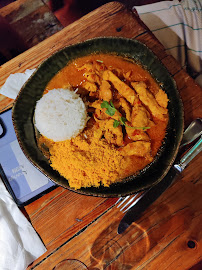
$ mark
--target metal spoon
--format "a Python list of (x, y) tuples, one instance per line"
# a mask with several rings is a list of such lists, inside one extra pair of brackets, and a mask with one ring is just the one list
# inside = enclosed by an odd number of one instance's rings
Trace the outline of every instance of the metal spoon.
[(191, 122), (191, 123), (184, 132), (184, 133), (181, 143), (180, 148), (181, 148), (186, 145), (189, 144), (199, 137), (202, 133), (202, 118), (196, 118), (196, 119)]

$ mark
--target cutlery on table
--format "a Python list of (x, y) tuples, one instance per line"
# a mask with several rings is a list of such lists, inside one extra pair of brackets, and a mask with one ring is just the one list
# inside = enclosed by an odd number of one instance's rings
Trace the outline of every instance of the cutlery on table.
[[(180, 150), (191, 143), (202, 135), (202, 118), (196, 118), (196, 119), (192, 121), (190, 125), (185, 129), (182, 140), (180, 146)], [(121, 211), (124, 213), (126, 212), (133, 206), (144, 196), (147, 191), (142, 191), (130, 196), (131, 195), (129, 195), (125, 197), (120, 197), (115, 204), (120, 210)]]
[[(202, 135), (201, 137), (191, 148), (180, 160), (180, 161), (173, 165), (168, 173), (161, 182), (142, 193), (135, 194), (133, 197), (137, 198), (135, 201), (135, 205), (128, 207), (130, 208), (125, 215), (121, 221), (118, 228), (118, 233), (120, 234), (124, 232), (130, 225), (133, 222), (138, 219), (145, 210), (170, 186), (171, 186), (177, 177), (185, 168), (192, 159), (201, 152), (202, 148)], [(197, 138), (196, 136), (195, 139)]]
[(196, 119), (192, 121), (190, 125), (188, 126), (184, 132), (183, 137), (181, 142), (180, 147), (181, 148), (189, 144), (199, 137), (201, 134), (202, 136), (202, 118), (196, 118)]

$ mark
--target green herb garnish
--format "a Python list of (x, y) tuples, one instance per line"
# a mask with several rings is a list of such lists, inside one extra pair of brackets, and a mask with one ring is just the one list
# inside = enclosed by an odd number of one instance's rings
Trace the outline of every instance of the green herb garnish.
[(118, 120), (114, 120), (113, 125), (114, 128), (118, 127), (120, 125), (120, 121)]
[(126, 124), (125, 124), (127, 120), (125, 117), (121, 117), (120, 120), (120, 122), (123, 123), (121, 124), (126, 126)]
[(116, 109), (113, 104), (111, 100), (109, 105), (109, 102), (105, 101), (104, 100), (101, 104), (101, 108), (106, 108), (106, 112), (108, 115), (113, 116), (115, 114), (116, 110)]
[[(103, 101), (101, 104), (101, 108), (106, 108), (106, 111), (105, 111), (108, 115), (113, 116), (117, 110), (114, 105), (112, 101), (110, 101), (110, 103), (107, 101)], [(125, 117), (120, 117), (120, 120), (114, 120), (113, 127), (115, 128), (119, 126), (120, 124), (126, 126), (130, 128), (137, 129), (142, 129), (143, 131), (151, 128), (149, 127), (135, 127), (129, 126), (126, 124), (127, 120)]]

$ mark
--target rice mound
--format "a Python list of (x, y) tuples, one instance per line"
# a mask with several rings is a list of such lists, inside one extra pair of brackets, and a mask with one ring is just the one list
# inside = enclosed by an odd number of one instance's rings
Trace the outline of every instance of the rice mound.
[(35, 109), (35, 125), (39, 132), (44, 136), (54, 141), (63, 141), (77, 136), (84, 128), (86, 124), (87, 120), (87, 116), (86, 107), (82, 99), (75, 92), (68, 89), (52, 89), (39, 100), (37, 102)]

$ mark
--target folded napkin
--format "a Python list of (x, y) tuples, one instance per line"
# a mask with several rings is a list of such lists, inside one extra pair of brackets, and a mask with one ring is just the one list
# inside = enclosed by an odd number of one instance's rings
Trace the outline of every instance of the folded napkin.
[[(47, 251), (40, 238), (32, 226), (29, 222), (21, 212), (12, 198), (8, 192), (0, 177), (0, 270), (23, 270), (27, 268), (27, 266)], [(34, 71), (35, 70), (28, 70), (24, 73), (11, 74), (1, 89), (0, 93), (10, 98), (15, 99), (17, 95), (23, 84), (24, 84)]]
[(24, 84), (26, 82), (36, 69), (32, 69), (30, 70), (28, 69), (24, 72), (26, 73), (21, 73), (11, 74), (7, 79), (5, 83), (0, 90), (0, 94), (4, 95), (12, 99), (15, 99), (21, 88)]
[(167, 53), (172, 55), (182, 66), (187, 68), (187, 72), (191, 75), (200, 86), (202, 86), (202, 45), (201, 41), (202, 33), (202, 4), (201, 0), (175, 0), (171, 1), (165, 1), (147, 5), (139, 6), (134, 6), (139, 15), (141, 19), (148, 27), (162, 44), (163, 44), (165, 48)]
[(0, 270), (22, 270), (26, 269), (29, 264), (46, 252), (46, 248), (32, 226), (21, 212), (8, 192), (0, 177)]

